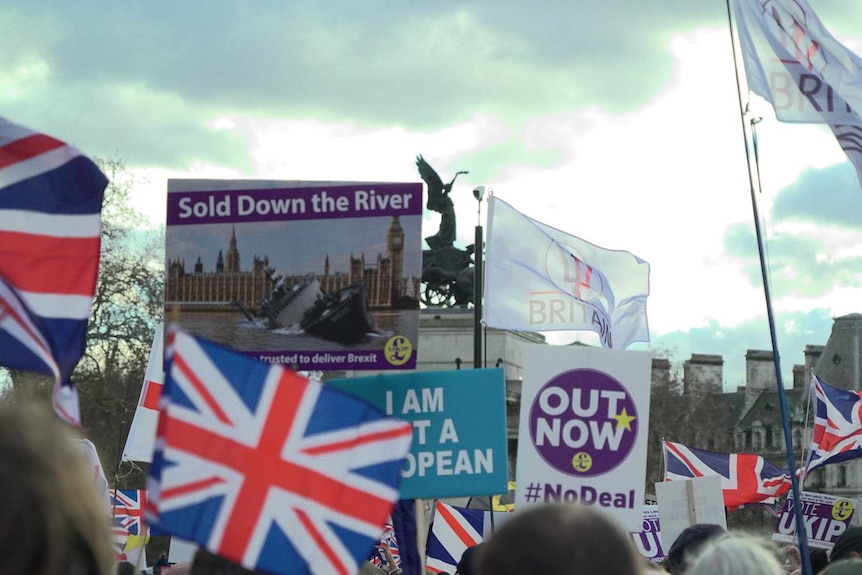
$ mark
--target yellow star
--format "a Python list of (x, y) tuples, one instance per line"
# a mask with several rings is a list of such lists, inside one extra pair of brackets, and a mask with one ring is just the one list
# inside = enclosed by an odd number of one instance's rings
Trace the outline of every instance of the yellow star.
[(616, 430), (620, 429), (620, 427), (624, 427), (627, 431), (632, 431), (630, 423), (637, 418), (634, 416), (629, 416), (625, 407), (624, 406), (621, 413), (612, 417), (613, 420), (614, 418), (617, 422)]

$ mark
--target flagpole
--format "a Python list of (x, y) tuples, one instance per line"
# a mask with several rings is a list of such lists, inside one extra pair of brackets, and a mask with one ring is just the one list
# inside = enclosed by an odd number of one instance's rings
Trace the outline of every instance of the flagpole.
[(787, 412), (787, 402), (781, 374), (774, 316), (769, 285), (769, 278), (764, 256), (763, 239), (752, 172), (751, 158), (745, 122), (746, 110), (743, 103), (739, 69), (733, 32), (733, 23), (730, 0), (726, 0), (726, 6), (734, 67), (740, 117), (746, 159), (746, 163), (757, 243), (773, 356), (774, 366), (779, 398), (786, 454), (793, 498), (793, 507), (803, 575), (813, 575), (808, 548), (808, 544), (804, 518), (800, 502), (800, 492), (796, 476), (791, 433)]

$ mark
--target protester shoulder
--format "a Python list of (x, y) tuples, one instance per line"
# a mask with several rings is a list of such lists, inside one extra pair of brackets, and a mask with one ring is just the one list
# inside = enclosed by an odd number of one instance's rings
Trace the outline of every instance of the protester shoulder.
[(537, 572), (546, 575), (565, 575), (574, 571), (599, 575), (623, 575), (640, 573), (644, 566), (628, 533), (607, 514), (591, 507), (565, 504), (536, 505), (518, 512), (490, 537), (475, 556), (475, 572), (479, 575), (530, 575)]
[(71, 428), (67, 427), (50, 411), (35, 405), (0, 406), (0, 493), (0, 572), (4, 575), (58, 575), (77, 573), (92, 575), (114, 575), (116, 564), (110, 539), (109, 522), (107, 512), (94, 487), (92, 476), (82, 453), (73, 442)]

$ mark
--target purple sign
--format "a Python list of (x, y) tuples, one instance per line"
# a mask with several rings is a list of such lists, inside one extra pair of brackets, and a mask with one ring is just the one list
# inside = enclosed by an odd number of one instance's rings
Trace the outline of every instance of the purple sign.
[[(843, 497), (812, 492), (802, 492), (800, 496), (800, 505), (804, 520), (809, 546), (818, 548), (831, 549), (837, 539), (849, 526), (855, 510), (852, 500)], [(793, 498), (792, 493), (786, 499), (776, 524), (773, 540), (782, 542), (793, 543), (796, 537), (796, 524), (793, 506)]]
[(562, 373), (550, 380), (537, 394), (530, 411), (529, 425), (533, 443), (540, 456), (556, 470), (572, 476), (587, 477), (605, 474), (615, 468), (625, 460), (634, 446), (638, 433), (638, 415), (634, 400), (620, 382), (603, 372), (590, 369), (578, 369)]
[(422, 253), (422, 185), (418, 183), (249, 181), (245, 180), (169, 180), (166, 237), (165, 309), (189, 332), (270, 363), (306, 371), (415, 369), (417, 359)]
[(630, 534), (635, 545), (641, 555), (652, 562), (661, 562), (666, 556), (661, 541), (659, 513), (656, 505), (644, 506), (643, 514), (642, 527), (640, 531), (630, 533)]
[(422, 198), (421, 186), (415, 185), (375, 183), (305, 187), (289, 187), (260, 189), (201, 190), (171, 193), (168, 197), (167, 225), (255, 222), (297, 220), (414, 215), (421, 212)]

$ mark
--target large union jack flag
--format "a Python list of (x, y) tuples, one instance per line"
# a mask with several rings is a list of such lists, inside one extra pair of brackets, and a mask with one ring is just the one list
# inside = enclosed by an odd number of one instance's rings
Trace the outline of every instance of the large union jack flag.
[(269, 365), (173, 329), (170, 338), (155, 453), (148, 486), (147, 519), (158, 528), (201, 545), (248, 568), (278, 573), (354, 574), (376, 543), (399, 494), (401, 464), (409, 449), (413, 429), (409, 423), (387, 417), (368, 404), (276, 365)]
[(76, 425), (80, 423), (77, 395), (69, 378), (84, 351), (86, 331), (97, 280), (100, 248), (102, 198), (108, 180), (94, 163), (74, 148), (52, 137), (34, 132), (0, 118), (0, 365), (52, 375), (55, 379), (54, 406), (59, 416)]
[(854, 391), (834, 388), (817, 376), (813, 376), (811, 383), (814, 392), (815, 408), (815, 419), (811, 446), (805, 468), (806, 474), (817, 467), (829, 463), (836, 463), (862, 457), (862, 397)]
[(678, 443), (664, 441), (663, 446), (665, 465), (665, 481), (688, 479), (718, 474), (721, 478), (725, 507), (734, 508), (749, 504), (767, 503), (791, 489), (791, 478), (787, 471), (781, 469), (755, 454), (720, 453), (692, 448)]

